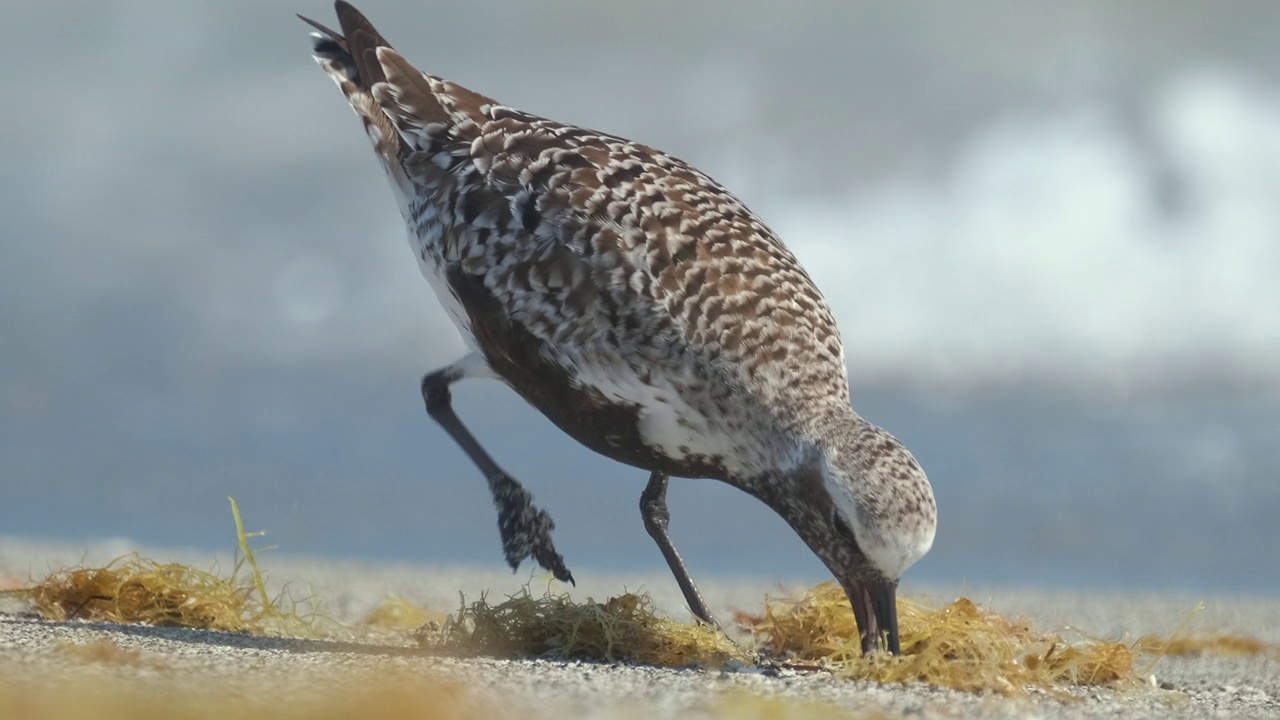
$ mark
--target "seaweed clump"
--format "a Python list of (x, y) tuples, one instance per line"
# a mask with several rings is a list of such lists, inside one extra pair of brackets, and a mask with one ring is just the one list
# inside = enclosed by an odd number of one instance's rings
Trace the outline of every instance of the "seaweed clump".
[[(241, 552), (229, 577), (174, 562), (162, 563), (132, 553), (116, 558), (103, 567), (59, 569), (27, 588), (2, 591), (6, 595), (24, 598), (46, 619), (62, 622), (75, 619), (236, 632), (260, 633), (270, 631), (303, 635), (315, 634), (318, 622), (326, 619), (319, 613), (316, 599), (297, 601), (285, 590), (272, 599), (248, 539), (264, 533), (246, 533), (234, 498), (230, 500)], [(242, 580), (241, 570), (247, 566), (251, 572)]]
[(1252, 637), (1227, 634), (1176, 634), (1166, 639), (1151, 635), (1140, 638), (1136, 646), (1142, 650), (1160, 655), (1177, 656), (1219, 655), (1238, 656), (1264, 655), (1280, 660), (1280, 644), (1268, 643)]
[(538, 599), (526, 590), (500, 603), (491, 605), (484, 596), (468, 605), (464, 598), (460, 610), (441, 626), (423, 628), (417, 635), (420, 646), (445, 654), (502, 657), (529, 657), (631, 663), (671, 667), (696, 666), (721, 667), (734, 660), (745, 663), (750, 657), (718, 631), (705, 625), (689, 625), (656, 615), (651, 597), (630, 592), (599, 602), (574, 603), (567, 595), (546, 594)]
[(374, 628), (393, 630), (417, 629), (433, 623), (438, 626), (445, 621), (446, 614), (425, 609), (397, 595), (390, 594), (361, 620), (361, 625)]
[(981, 608), (965, 597), (937, 609), (900, 598), (898, 608), (902, 655), (894, 658), (883, 654), (863, 658), (856, 622), (843, 590), (833, 582), (825, 582), (799, 598), (766, 599), (762, 615), (737, 614), (738, 621), (775, 657), (824, 667), (839, 676), (885, 683), (928, 683), (964, 691), (1015, 694), (1030, 686), (1046, 689), (1116, 684), (1134, 680), (1134, 649), (1122, 643), (1086, 638), (1072, 645), (1059, 635), (1037, 632), (1025, 619), (1012, 620)]
[(235, 584), (222, 577), (177, 563), (160, 563), (132, 553), (99, 568), (76, 568), (56, 571), (26, 591), (38, 612), (47, 619), (65, 621), (77, 618), (122, 623), (145, 623), (158, 626), (174, 626), (226, 631), (245, 631), (254, 627), (264, 612), (253, 596), (251, 588)]

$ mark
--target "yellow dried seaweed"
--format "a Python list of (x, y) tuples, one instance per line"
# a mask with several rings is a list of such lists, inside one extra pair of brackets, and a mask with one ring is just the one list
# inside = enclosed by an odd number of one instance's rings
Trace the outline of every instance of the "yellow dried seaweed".
[(362, 625), (379, 628), (392, 629), (417, 629), (429, 623), (443, 624), (448, 616), (444, 613), (427, 610), (396, 595), (389, 595), (373, 610), (360, 621)]
[(261, 615), (261, 608), (251, 601), (251, 590), (231, 583), (227, 579), (177, 563), (159, 563), (133, 553), (114, 560), (105, 567), (58, 570), (28, 590), (36, 610), (46, 618), (58, 621), (85, 619), (122, 623), (140, 622), (160, 626), (175, 626), (230, 631), (244, 631), (252, 628)]
[(766, 599), (764, 611), (760, 616), (739, 615), (739, 620), (775, 657), (820, 665), (842, 676), (885, 683), (923, 682), (966, 691), (993, 691), (1011, 695), (1029, 685), (1047, 688), (1075, 685), (1104, 685), (1133, 679), (1133, 650), (1122, 643), (1085, 638), (1072, 645), (1059, 635), (1036, 632), (1026, 620), (1012, 620), (978, 607), (965, 597), (938, 609), (899, 599), (901, 657), (878, 656), (862, 658), (856, 622), (843, 590), (831, 581), (815, 587), (800, 598)]
[(1245, 636), (1225, 634), (1210, 634), (1206, 635), (1184, 635), (1165, 639), (1152, 635), (1144, 636), (1138, 640), (1137, 647), (1143, 651), (1172, 656), (1203, 655), (1207, 654), (1244, 656), (1251, 655), (1266, 655), (1280, 659), (1280, 645), (1264, 642), (1255, 638)]
[[(265, 580), (247, 539), (264, 534), (245, 532), (235, 500), (230, 498), (241, 553), (229, 578), (174, 562), (162, 563), (131, 553), (98, 568), (74, 568), (58, 570), (27, 588), (5, 591), (1, 594), (26, 599), (42, 617), (57, 621), (80, 619), (237, 632), (276, 632), (303, 635), (316, 635), (321, 622), (336, 625), (323, 616), (314, 597), (298, 601), (285, 590), (273, 599), (267, 593)], [(248, 580), (240, 580), (240, 569), (247, 565), (251, 571)]]
[(420, 632), (418, 641), (425, 647), (442, 653), (504, 657), (531, 657), (622, 662), (667, 666), (698, 665), (720, 667), (733, 658), (744, 662), (749, 656), (719, 632), (706, 626), (684, 624), (656, 615), (649, 596), (629, 593), (601, 602), (574, 603), (567, 595), (546, 594), (536, 599), (527, 590), (498, 604), (489, 604), (486, 598), (466, 604), (438, 630)]

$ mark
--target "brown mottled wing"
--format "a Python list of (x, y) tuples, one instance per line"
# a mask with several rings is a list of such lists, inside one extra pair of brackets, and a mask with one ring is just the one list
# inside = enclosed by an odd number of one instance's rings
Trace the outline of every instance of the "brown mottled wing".
[(735, 373), (739, 382), (772, 407), (823, 407), (830, 398), (848, 404), (843, 354), (835, 323), (818, 289), (773, 232), (717, 182), (674, 157), (627, 140), (523, 113), (416, 69), (388, 46), (376, 51), (387, 79), (372, 91), (407, 145), (402, 161), (406, 175), (423, 190), (409, 212), (431, 253), (432, 223), (438, 224), (440, 257), (484, 279), (512, 316), (553, 346), (572, 349), (578, 355), (662, 352), (666, 357), (643, 357), (644, 363), (659, 367), (695, 358)]

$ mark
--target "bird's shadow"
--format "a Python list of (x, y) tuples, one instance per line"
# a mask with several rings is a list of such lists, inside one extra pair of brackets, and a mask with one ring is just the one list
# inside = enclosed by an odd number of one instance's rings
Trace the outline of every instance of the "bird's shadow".
[(53, 621), (29, 615), (0, 615), (0, 623), (63, 628), (72, 630), (99, 631), (140, 638), (165, 640), (169, 642), (252, 650), (279, 651), (302, 654), (353, 654), (394, 657), (441, 657), (440, 653), (422, 648), (324, 638), (303, 638), (262, 635), (207, 629), (172, 627), (93, 621)]
[[(48, 620), (34, 615), (12, 615), (0, 613), (0, 624), (23, 624), (31, 626), (105, 632), (145, 639), (157, 639), (177, 643), (249, 650), (278, 651), (297, 654), (352, 654), (368, 656), (442, 659), (459, 656), (427, 648), (322, 638), (303, 638), (262, 635), (205, 629), (145, 625), (83, 620), (59, 621)], [(781, 668), (774, 659), (759, 655), (756, 659), (762, 675), (773, 677), (777, 675)], [(610, 665), (615, 663), (604, 660), (579, 659), (572, 662), (588, 665)], [(522, 657), (517, 659), (533, 663), (546, 662), (544, 658)], [(693, 666), (681, 668), (666, 668), (677, 672), (693, 670)], [(801, 666), (787, 666), (794, 670), (818, 670)], [(475, 656), (466, 656), (473, 661)]]

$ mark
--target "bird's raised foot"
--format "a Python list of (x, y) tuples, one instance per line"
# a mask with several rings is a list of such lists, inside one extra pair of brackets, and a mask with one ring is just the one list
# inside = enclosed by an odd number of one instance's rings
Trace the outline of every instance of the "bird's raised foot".
[(557, 552), (551, 537), (555, 524), (548, 514), (533, 505), (531, 495), (518, 483), (505, 474), (491, 480), (495, 505), (498, 511), (499, 528), (506, 560), (514, 572), (526, 558), (531, 557), (559, 581), (574, 584), (573, 576), (565, 565), (561, 554)]

